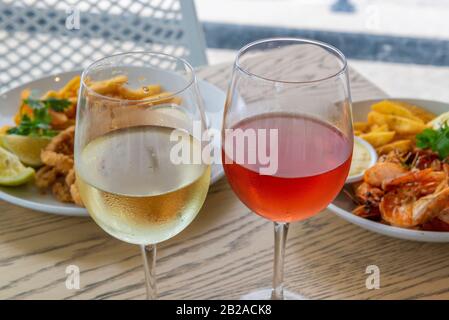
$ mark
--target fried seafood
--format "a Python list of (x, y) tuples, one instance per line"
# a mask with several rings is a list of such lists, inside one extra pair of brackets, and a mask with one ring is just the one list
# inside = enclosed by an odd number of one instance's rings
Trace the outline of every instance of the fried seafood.
[(41, 189), (46, 189), (48, 188), (55, 183), (58, 176), (58, 171), (54, 168), (50, 166), (43, 166), (36, 172), (35, 181), (37, 187)]
[(65, 178), (65, 182), (70, 188), (70, 194), (74, 203), (78, 205), (83, 206), (83, 203), (76, 182), (76, 176), (74, 168), (72, 168), (69, 172)]
[(75, 183), (76, 177), (74, 168), (72, 168), (68, 173), (65, 178), (65, 180), (66, 184), (70, 186), (71, 185)]
[(44, 150), (41, 153), (41, 160), (45, 165), (50, 166), (54, 168), (59, 172), (63, 174), (68, 174), (74, 165), (73, 155), (74, 143), (74, 137), (75, 127), (71, 126), (58, 134), (58, 135), (54, 137)]
[(449, 187), (447, 187), (447, 175), (443, 172), (435, 172), (430, 169), (409, 173), (394, 180), (405, 180), (400, 182), (391, 181), (387, 192), (386, 192), (379, 205), (380, 212), (383, 219), (392, 225), (403, 227), (414, 227), (425, 223), (438, 215), (443, 211), (449, 207)]
[(66, 174), (73, 168), (74, 164), (73, 156), (70, 156), (47, 150), (43, 150), (41, 154), (41, 159), (44, 164), (51, 167), (55, 168), (56, 170), (57, 171), (61, 173)]
[(70, 185), (70, 192), (72, 199), (74, 203), (80, 206), (84, 206), (82, 201), (80, 193), (78, 187), (76, 183), (72, 183), (74, 184)]
[(52, 151), (58, 153), (66, 155), (73, 156), (74, 151), (73, 147), (74, 147), (75, 126), (72, 126), (62, 131), (52, 139), (45, 149), (47, 151)]
[(363, 182), (355, 188), (355, 194), (359, 205), (352, 213), (362, 217), (376, 219), (398, 227), (429, 229), (432, 225), (439, 230), (446, 224), (449, 230), (449, 165), (440, 160), (431, 153), (416, 149), (412, 155), (401, 155), (393, 152), (380, 158), (376, 165), (366, 171)]
[(381, 187), (383, 182), (388, 181), (397, 177), (407, 172), (407, 168), (403, 164), (403, 160), (400, 155), (394, 152), (392, 152), (387, 155), (384, 155), (380, 157), (376, 165), (366, 170), (364, 176), (364, 181), (370, 185), (370, 186)]
[(377, 187), (381, 187), (384, 182), (391, 180), (407, 172), (407, 169), (401, 165), (393, 162), (384, 161), (386, 162), (379, 162), (374, 166), (365, 171), (364, 177), (364, 181), (370, 185)]
[(447, 211), (441, 213), (438, 217), (440, 220), (448, 224), (449, 224), (449, 210), (445, 210)]
[(51, 189), (53, 194), (59, 201), (64, 202), (74, 202), (71, 195), (70, 191), (70, 187), (65, 183), (64, 178), (59, 178), (53, 185)]
[(36, 172), (36, 185), (41, 189), (51, 188), (53, 194), (60, 202), (73, 202), (78, 205), (83, 206), (82, 202), (76, 183), (76, 177), (74, 167), (73, 153), (74, 147), (74, 137), (75, 129), (73, 125), (56, 135), (41, 153), (41, 157), (42, 161), (45, 165)]

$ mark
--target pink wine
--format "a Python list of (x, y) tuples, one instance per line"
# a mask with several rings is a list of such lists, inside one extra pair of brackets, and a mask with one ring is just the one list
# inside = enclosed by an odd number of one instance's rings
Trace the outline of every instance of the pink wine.
[[(222, 151), (222, 158), (225, 172), (231, 186), (241, 201), (256, 213), (272, 221), (287, 222), (303, 220), (321, 211), (333, 200), (343, 186), (349, 171), (352, 153), (353, 141), (333, 126), (317, 119), (300, 115), (277, 113), (245, 119), (232, 129), (266, 129), (267, 144), (264, 150), (251, 149), (251, 152), (264, 151), (267, 156), (271, 154), (268, 135), (269, 129), (278, 129), (278, 164), (276, 173), (272, 175), (261, 175), (258, 170), (262, 167), (267, 167), (266, 163), (262, 165), (258, 158), (254, 164), (247, 164), (249, 158), (247, 144), (244, 151), (245, 157), (244, 163), (237, 163), (228, 157), (224, 149)], [(234, 155), (238, 151), (234, 145)]]

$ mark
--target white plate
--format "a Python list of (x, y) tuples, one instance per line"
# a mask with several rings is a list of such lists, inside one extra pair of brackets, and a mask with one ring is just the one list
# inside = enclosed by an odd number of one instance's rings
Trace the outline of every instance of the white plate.
[[(327, 207), (332, 211), (342, 218), (367, 230), (388, 236), (401, 239), (425, 242), (449, 242), (449, 232), (439, 232), (412, 230), (386, 225), (357, 216), (351, 213), (351, 211), (354, 207), (354, 205), (350, 199), (342, 192), (341, 192), (332, 203)], [(401, 98), (392, 99), (390, 97), (389, 100), (397, 100), (407, 102), (419, 106), (421, 106), (437, 115), (449, 111), (449, 104), (441, 102), (425, 100)], [(370, 110), (370, 106), (374, 103), (381, 100), (367, 100), (353, 103), (353, 115), (354, 121), (366, 121), (367, 115)]]
[[(11, 203), (20, 206), (34, 210), (55, 214), (73, 216), (87, 216), (87, 212), (85, 208), (81, 208), (71, 204), (65, 204), (58, 201), (49, 193), (43, 194), (34, 186), (34, 182), (27, 185), (18, 187), (0, 187), (0, 199)], [(81, 74), (81, 71), (73, 71), (45, 77), (25, 84), (10, 90), (0, 96), (0, 126), (7, 124), (12, 124), (12, 120), (18, 109), (20, 101), (20, 94), (26, 87), (43, 93), (51, 89), (56, 89), (60, 88), (69, 80), (74, 76)], [(226, 96), (222, 90), (211, 84), (205, 81), (199, 80), (198, 84), (201, 95), (203, 99), (205, 111), (210, 127), (219, 130), (221, 130), (223, 112)], [(224, 172), (221, 164), (213, 164), (211, 172), (211, 185), (224, 176)], [(216, 150), (221, 150), (220, 145), (216, 145)], [(219, 144), (219, 139), (217, 139), (216, 143)]]

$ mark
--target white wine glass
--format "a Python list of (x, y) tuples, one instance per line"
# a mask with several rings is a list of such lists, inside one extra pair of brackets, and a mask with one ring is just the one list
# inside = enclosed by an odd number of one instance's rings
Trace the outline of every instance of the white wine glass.
[(193, 220), (201, 208), (206, 197), (210, 181), (210, 165), (198, 157), (205, 143), (202, 138), (206, 131), (205, 118), (193, 69), (185, 60), (165, 54), (146, 52), (131, 52), (112, 56), (96, 61), (83, 72), (78, 102), (75, 136), (75, 163), (77, 182), (81, 197), (90, 215), (102, 229), (117, 239), (140, 246), (144, 262), (147, 298), (156, 299), (157, 295), (155, 275), (156, 244), (171, 238), (186, 228)]

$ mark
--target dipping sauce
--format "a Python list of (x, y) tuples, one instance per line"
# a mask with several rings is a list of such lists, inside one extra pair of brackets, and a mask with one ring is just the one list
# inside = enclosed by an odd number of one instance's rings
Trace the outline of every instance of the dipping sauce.
[(365, 146), (357, 140), (359, 139), (354, 139), (354, 146), (352, 160), (349, 173), (349, 177), (355, 176), (360, 174), (362, 173), (370, 166), (371, 162), (371, 156), (369, 151), (366, 146)]

